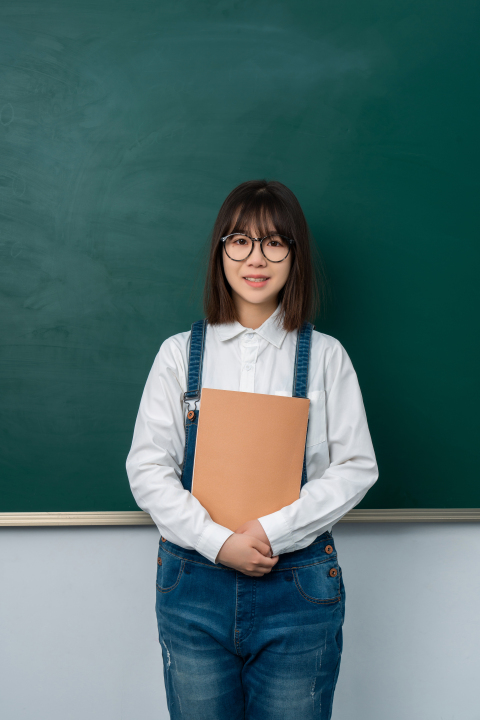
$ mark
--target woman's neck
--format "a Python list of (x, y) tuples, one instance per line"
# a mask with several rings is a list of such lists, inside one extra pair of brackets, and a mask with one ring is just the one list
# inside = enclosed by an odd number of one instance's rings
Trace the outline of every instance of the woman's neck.
[(256, 329), (262, 325), (273, 313), (276, 309), (278, 305), (278, 299), (275, 298), (268, 302), (259, 304), (249, 303), (242, 298), (235, 298), (234, 300), (240, 324), (247, 328)]

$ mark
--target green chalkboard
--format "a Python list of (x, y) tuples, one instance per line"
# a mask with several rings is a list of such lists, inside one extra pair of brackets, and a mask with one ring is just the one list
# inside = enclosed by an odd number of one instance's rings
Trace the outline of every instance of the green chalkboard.
[(202, 317), (203, 255), (217, 211), (229, 191), (241, 181), (257, 178), (279, 179), (299, 197), (324, 262), (332, 291), (327, 315), (312, 319), (318, 329), (341, 340), (358, 373), (381, 476), (358, 508), (464, 508), (480, 506), (478, 467), (478, 368), (479, 222), (479, 4), (472, 1), (347, 0), (343, 2), (155, 0), (81, 2), (4, 0), (0, 8), (0, 463), (2, 512), (135, 510), (124, 466), (147, 373), (163, 340)]

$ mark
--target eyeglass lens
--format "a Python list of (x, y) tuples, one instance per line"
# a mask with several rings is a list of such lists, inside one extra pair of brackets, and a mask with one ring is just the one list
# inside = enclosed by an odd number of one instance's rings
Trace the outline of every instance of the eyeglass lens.
[[(279, 262), (287, 256), (289, 251), (289, 244), (288, 240), (277, 234), (272, 234), (263, 239), (262, 244), (264, 254), (268, 260)], [(247, 258), (252, 248), (253, 241), (247, 236), (239, 234), (235, 234), (227, 237), (225, 241), (225, 249), (228, 256), (234, 260), (242, 260)]]

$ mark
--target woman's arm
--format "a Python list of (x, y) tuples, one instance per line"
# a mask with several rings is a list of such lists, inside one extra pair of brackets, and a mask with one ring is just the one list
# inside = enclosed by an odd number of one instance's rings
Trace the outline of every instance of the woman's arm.
[(175, 356), (179, 357), (180, 353), (172, 338), (167, 338), (161, 346), (148, 376), (141, 400), (135, 425), (132, 444), (126, 462), (126, 469), (132, 493), (139, 507), (149, 513), (161, 533), (166, 539), (187, 549), (194, 549), (215, 563), (220, 549), (232, 531), (214, 522), (206, 510), (190, 492), (184, 489), (180, 480), (184, 454), (185, 432), (184, 424), (183, 389), (178, 379), (180, 375)]
[(298, 500), (276, 512), (259, 518), (271, 545), (273, 555), (306, 547), (321, 533), (359, 503), (378, 478), (378, 468), (368, 426), (363, 400), (356, 373), (344, 347), (336, 339), (325, 372), (327, 439), (331, 464), (321, 477), (309, 477), (302, 489)]

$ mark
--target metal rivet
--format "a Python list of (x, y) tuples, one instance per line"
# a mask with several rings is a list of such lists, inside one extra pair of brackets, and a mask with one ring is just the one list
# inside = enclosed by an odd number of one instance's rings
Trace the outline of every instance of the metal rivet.
[(195, 416), (195, 412), (196, 411), (190, 410), (187, 415), (188, 419), (192, 420)]
[(162, 535), (161, 540), (162, 542), (166, 542), (166, 537), (165, 539)]
[(162, 560), (159, 556), (157, 559), (157, 561), (158, 565), (162, 565)]
[(327, 554), (331, 554), (333, 550), (333, 549), (331, 545), (327, 545), (325, 548), (325, 551)]
[(332, 577), (336, 577), (337, 575), (337, 569), (335, 568), (331, 568), (329, 572), (329, 575)]

